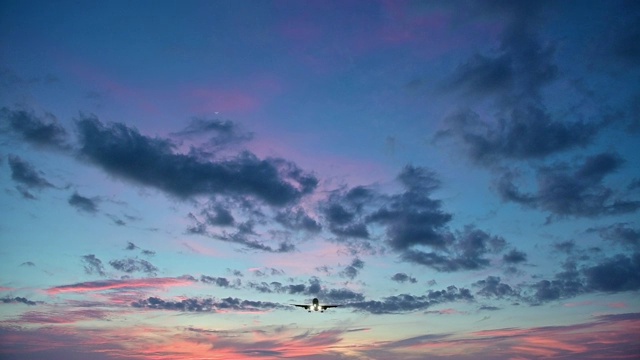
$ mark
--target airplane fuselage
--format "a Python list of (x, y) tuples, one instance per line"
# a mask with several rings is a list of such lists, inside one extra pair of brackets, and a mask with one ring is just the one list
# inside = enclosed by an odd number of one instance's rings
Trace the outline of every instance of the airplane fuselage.
[(295, 304), (290, 304), (297, 307), (301, 307), (307, 310), (308, 312), (317, 311), (323, 312), (329, 308), (332, 308), (340, 306), (338, 305), (321, 305), (318, 298), (314, 298), (311, 304), (309, 305)]
[(319, 302), (318, 298), (314, 298), (312, 301), (312, 304), (311, 309), (313, 309), (315, 311), (323, 311), (325, 310), (321, 310), (319, 303)]

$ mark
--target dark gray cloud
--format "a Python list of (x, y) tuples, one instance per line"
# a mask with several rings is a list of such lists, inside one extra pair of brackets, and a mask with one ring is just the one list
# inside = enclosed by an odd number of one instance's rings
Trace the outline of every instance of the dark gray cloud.
[[(506, 245), (506, 240), (470, 226), (465, 227), (463, 231), (451, 232), (447, 226), (452, 219), (452, 215), (443, 211), (441, 201), (431, 198), (432, 193), (440, 187), (440, 182), (433, 171), (425, 168), (407, 165), (396, 178), (404, 188), (404, 192), (397, 194), (383, 195), (364, 187), (359, 187), (346, 191), (340, 191), (332, 194), (327, 202), (321, 205), (324, 217), (333, 233), (340, 236), (355, 238), (362, 247), (358, 248), (343, 238), (338, 239), (353, 248), (356, 255), (360, 249), (371, 249), (369, 230), (367, 226), (382, 228), (385, 233), (385, 244), (400, 255), (402, 260), (427, 266), (437, 270), (447, 272), (478, 269), (490, 265), (488, 255), (500, 253)], [(357, 236), (347, 230), (357, 231)]]
[(387, 314), (409, 312), (421, 310), (425, 310), (432, 306), (443, 303), (458, 301), (472, 301), (475, 299), (468, 289), (463, 288), (459, 289), (454, 286), (450, 286), (446, 290), (436, 291), (429, 291), (427, 295), (415, 296), (416, 295), (403, 294), (387, 297), (382, 300), (356, 301), (350, 302), (343, 306), (350, 307), (362, 312), (367, 312), (375, 314)]
[(502, 298), (515, 298), (519, 297), (519, 291), (506, 284), (502, 282), (500, 277), (490, 276), (483, 280), (479, 280), (472, 285), (479, 288), (477, 294), (485, 297)]
[(260, 269), (252, 269), (251, 271), (254, 276), (259, 277), (274, 276), (278, 276), (285, 275), (285, 272), (282, 270), (270, 267), (266, 268)]
[(307, 284), (303, 283), (295, 284), (283, 284), (279, 282), (273, 282), (269, 283), (265, 282), (258, 283), (254, 282), (249, 282), (246, 286), (261, 293), (278, 293), (320, 298), (322, 302), (341, 303), (352, 301), (364, 301), (364, 295), (346, 288), (336, 289), (327, 289), (323, 287), (320, 279), (315, 277), (311, 277)]
[(576, 148), (584, 148), (592, 142), (603, 124), (588, 123), (581, 120), (567, 121), (553, 119), (544, 108), (539, 105), (525, 105), (506, 110), (506, 115), (495, 119), (481, 119), (480, 115), (469, 109), (461, 110), (446, 119), (446, 129), (437, 133), (436, 139), (452, 137), (460, 141), (463, 145), (469, 157), (476, 163), (480, 165), (490, 166), (499, 163), (504, 159), (514, 160), (537, 159), (544, 158), (552, 154)]
[(142, 249), (138, 246), (131, 242), (127, 242), (127, 247), (126, 245), (125, 250), (133, 251), (134, 250), (140, 250), (141, 255), (150, 256), (156, 255), (154, 251)]
[(0, 65), (0, 86), (5, 87), (12, 91), (15, 86), (42, 84), (48, 85), (59, 81), (60, 79), (56, 76), (49, 73), (43, 76), (34, 76), (26, 78), (20, 75), (11, 69)]
[(250, 220), (243, 223), (237, 224), (235, 232), (230, 232), (224, 231), (220, 233), (214, 233), (209, 231), (206, 223), (202, 222), (193, 214), (189, 212), (188, 217), (196, 223), (188, 227), (187, 234), (203, 235), (215, 239), (240, 245), (249, 250), (256, 250), (275, 253), (283, 253), (296, 251), (296, 247), (288, 241), (281, 241), (275, 246), (267, 245), (254, 230), (254, 222)]
[(105, 276), (106, 274), (101, 260), (97, 258), (94, 254), (83, 255), (81, 259), (84, 264), (85, 273), (92, 274), (96, 273), (101, 276)]
[(408, 249), (402, 253), (402, 259), (415, 263), (430, 267), (438, 271), (445, 272), (452, 272), (466, 270), (473, 270), (486, 267), (490, 264), (490, 260), (486, 257), (491, 254), (498, 254), (503, 250), (506, 244), (506, 240), (499, 236), (493, 236), (481, 230), (473, 228), (472, 226), (467, 226), (464, 230), (451, 235), (447, 244), (447, 248), (442, 250), (426, 251), (415, 249)]
[(559, 163), (539, 168), (537, 178), (537, 191), (533, 193), (522, 192), (515, 183), (516, 176), (511, 172), (505, 172), (497, 182), (496, 187), (503, 200), (519, 203), (525, 206), (542, 209), (558, 216), (580, 216), (591, 217), (636, 212), (640, 207), (640, 201), (624, 199), (630, 194), (626, 193), (619, 193), (604, 185), (603, 180), (606, 176), (612, 174), (622, 166), (623, 162), (622, 158), (616, 153), (602, 153), (586, 158), (582, 163), (574, 164)]
[(403, 251), (417, 245), (436, 247), (443, 247), (449, 242), (445, 226), (452, 218), (451, 214), (443, 212), (441, 208), (441, 202), (430, 198), (431, 192), (439, 187), (439, 182), (432, 171), (420, 167), (406, 166), (397, 178), (406, 189), (404, 193), (391, 196), (385, 205), (367, 217), (369, 222), (386, 225), (387, 241), (391, 248), (397, 251)]
[(277, 253), (286, 253), (295, 251), (295, 245), (287, 241), (282, 241), (278, 243), (277, 247), (274, 247), (254, 238), (258, 235), (254, 230), (254, 222), (250, 221), (238, 225), (236, 233), (224, 233), (220, 235), (212, 235), (213, 238), (224, 241), (238, 244), (248, 249)]
[(32, 164), (15, 155), (9, 155), (8, 160), (12, 174), (12, 179), (17, 182), (33, 189), (42, 189), (54, 186), (42, 176), (43, 174), (35, 169)]
[(215, 149), (252, 140), (254, 134), (244, 132), (240, 130), (238, 125), (230, 120), (209, 119), (201, 118), (193, 118), (187, 127), (181, 131), (171, 134), (180, 137), (208, 136), (208, 147), (212, 147)]
[(12, 298), (8, 297), (7, 297), (0, 299), (3, 303), (21, 303), (27, 305), (33, 306), (37, 304), (36, 302), (26, 299), (28, 298), (20, 297), (16, 297)]
[(78, 194), (77, 192), (74, 192), (68, 200), (69, 204), (74, 207), (78, 210), (83, 211), (89, 213), (96, 213), (98, 210), (97, 199), (88, 198)]
[(112, 214), (106, 214), (108, 218), (109, 217), (112, 220), (115, 225), (120, 226), (126, 226), (126, 222), (116, 216)]
[(316, 294), (326, 302), (333, 303), (347, 303), (355, 301), (363, 301), (365, 298), (363, 294), (346, 288), (339, 289), (333, 289), (323, 290)]
[(213, 284), (220, 287), (224, 287), (226, 288), (235, 286), (226, 278), (222, 277), (214, 277), (203, 275), (199, 278), (201, 282), (209, 284)]
[(516, 2), (494, 1), (476, 5), (469, 13), (473, 16), (477, 16), (494, 19), (498, 17), (505, 26), (500, 35), (498, 48), (488, 55), (476, 53), (468, 60), (460, 65), (448, 80), (445, 87), (450, 90), (459, 91), (471, 96), (493, 96), (497, 95), (501, 98), (517, 99), (526, 98), (538, 98), (540, 94), (540, 89), (557, 78), (558, 74), (557, 66), (553, 63), (555, 50), (553, 44), (542, 44), (536, 36), (535, 32), (539, 27), (544, 17), (545, 2)]
[(131, 258), (123, 258), (125, 259), (113, 260), (108, 263), (114, 268), (114, 269), (128, 273), (139, 272), (143, 272), (155, 276), (158, 270), (158, 268), (149, 262), (143, 259)]
[(286, 209), (277, 213), (275, 220), (286, 228), (294, 230), (302, 230), (310, 232), (315, 233), (319, 232), (322, 228), (319, 222), (310, 217), (304, 210), (300, 208), (294, 209)]
[(146, 308), (160, 310), (165, 310), (189, 312), (212, 312), (233, 310), (234, 311), (263, 311), (276, 309), (289, 308), (283, 305), (271, 302), (244, 300), (229, 297), (221, 299), (209, 298), (202, 299), (194, 298), (190, 298), (178, 301), (167, 301), (154, 296), (147, 298), (132, 302), (131, 305), (137, 308)]
[(544, 2), (495, 2), (489, 6), (482, 5), (470, 12), (477, 16), (499, 18), (505, 25), (499, 38), (499, 46), (486, 54), (477, 53), (462, 63), (458, 67), (445, 82), (444, 89), (458, 93), (472, 99), (487, 100), (492, 114), (485, 118), (471, 109), (461, 108), (445, 119), (445, 129), (436, 134), (436, 138), (449, 137), (462, 144), (469, 157), (478, 164), (488, 166), (500, 165), (503, 160), (543, 159), (555, 154), (590, 145), (601, 130), (611, 122), (603, 112), (593, 120), (585, 121), (588, 117), (580, 113), (580, 104), (565, 115), (561, 112), (549, 110), (543, 93), (547, 87), (560, 78), (561, 73), (555, 63), (555, 44), (541, 42), (535, 33), (543, 26), (545, 7)]
[(285, 160), (273, 158), (261, 160), (251, 153), (244, 152), (234, 158), (222, 160), (216, 162), (206, 161), (190, 155), (175, 153), (173, 144), (167, 139), (147, 137), (121, 123), (115, 123), (108, 126), (103, 125), (97, 118), (85, 116), (76, 121), (79, 137), (81, 155), (110, 173), (141, 184), (154, 187), (180, 198), (186, 198), (198, 195), (223, 195), (254, 196), (268, 204), (278, 206), (297, 201), (300, 197), (313, 191), (317, 185), (317, 179), (312, 175), (305, 173), (294, 164)]
[(413, 283), (417, 283), (417, 280), (414, 278), (404, 273), (397, 273), (391, 277), (391, 280), (395, 281), (399, 283), (403, 283), (408, 282)]
[(527, 256), (524, 252), (516, 250), (517, 249), (512, 249), (511, 251), (506, 254), (503, 255), (503, 261), (506, 263), (511, 264), (515, 264), (519, 263), (524, 262), (527, 260)]
[(340, 273), (341, 276), (348, 278), (352, 280), (359, 274), (360, 270), (362, 270), (364, 266), (364, 262), (360, 259), (358, 258), (354, 258), (351, 264), (345, 267)]
[(528, 286), (529, 292), (521, 294), (520, 300), (524, 301), (534, 306), (542, 303), (564, 299), (572, 298), (589, 291), (585, 286), (584, 270), (578, 269), (578, 264), (572, 260), (567, 260), (563, 265), (563, 271), (558, 273), (550, 280), (544, 279)]
[(366, 224), (365, 214), (366, 208), (371, 206), (375, 202), (378, 195), (372, 190), (362, 186), (358, 186), (345, 191), (337, 191), (331, 194), (327, 202), (321, 205), (321, 211), (330, 231), (339, 237), (338, 240), (344, 241), (350, 238), (361, 239), (369, 239), (370, 234)]
[(51, 114), (47, 113), (44, 117), (37, 117), (33, 111), (21, 110), (13, 110), (3, 107), (0, 111), (0, 118), (2, 121), (0, 131), (16, 135), (22, 140), (34, 146), (42, 147), (59, 150), (68, 150), (67, 138), (68, 136), (66, 130), (58, 123), (56, 118)]
[(490, 276), (483, 280), (475, 282), (473, 286), (478, 289), (476, 294), (487, 298), (503, 299), (516, 302), (523, 302), (535, 306), (548, 302), (572, 298), (584, 294), (600, 292), (607, 292), (611, 293), (640, 290), (640, 253), (636, 252), (629, 256), (625, 254), (619, 254), (596, 263), (580, 264), (570, 258), (562, 264), (562, 270), (549, 279), (543, 279), (527, 284), (520, 284), (517, 288), (503, 282), (500, 277)]
[(613, 64), (620, 65), (622, 69), (627, 71), (640, 68), (640, 14), (640, 8), (636, 1), (624, 1), (616, 3), (616, 21), (607, 22), (606, 28), (602, 30), (595, 43), (597, 44), (597, 55), (593, 60), (604, 59), (608, 60), (605, 64), (611, 67), (613, 59)]
[(205, 218), (207, 224), (214, 226), (231, 226), (235, 224), (235, 220), (232, 214), (229, 210), (225, 208), (221, 205), (216, 205), (207, 210), (203, 210), (202, 214)]
[(604, 239), (633, 249), (640, 250), (640, 229), (631, 228), (628, 223), (618, 223), (605, 227), (591, 228), (586, 231), (591, 232), (596, 232)]
[(569, 241), (565, 241), (554, 244), (553, 247), (557, 250), (562, 252), (568, 254), (572, 253), (575, 248), (575, 241), (571, 240), (567, 240)]
[(247, 286), (261, 293), (278, 293), (299, 294), (303, 294), (308, 287), (304, 284), (295, 284), (283, 285), (282, 283), (274, 281), (270, 283), (264, 282), (259, 283), (253, 282), (248, 282)]
[(599, 264), (585, 269), (584, 272), (586, 275), (586, 284), (588, 288), (598, 291), (610, 292), (631, 291), (640, 290), (640, 253), (636, 252), (629, 256), (621, 254), (606, 260)]
[(511, 58), (504, 54), (493, 58), (479, 54), (475, 54), (471, 59), (459, 66), (445, 85), (445, 89), (458, 90), (469, 96), (484, 96), (498, 92), (499, 93), (514, 86), (514, 77)]

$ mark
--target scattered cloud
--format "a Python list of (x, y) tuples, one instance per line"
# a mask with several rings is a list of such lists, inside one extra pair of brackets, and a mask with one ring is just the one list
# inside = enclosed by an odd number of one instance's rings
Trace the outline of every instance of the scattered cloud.
[(189, 298), (177, 301), (168, 301), (155, 297), (151, 297), (135, 301), (130, 305), (137, 308), (146, 308), (158, 310), (166, 310), (192, 312), (226, 312), (230, 311), (249, 312), (261, 312), (270, 310), (286, 308), (286, 306), (271, 302), (244, 300), (229, 297), (221, 299), (209, 298), (201, 299), (193, 298)]
[(37, 304), (35, 301), (28, 300), (27, 298), (21, 297), (17, 297), (9, 298), (11, 297), (6, 297), (0, 299), (3, 303), (7, 304), (8, 303), (21, 303), (27, 305), (33, 306)]
[(101, 260), (97, 258), (94, 254), (90, 254), (82, 256), (82, 260), (84, 264), (85, 273), (92, 274), (96, 273), (101, 276), (105, 276), (106, 274)]
[(364, 267), (364, 263), (362, 260), (358, 258), (354, 258), (351, 264), (345, 267), (340, 273), (340, 275), (349, 279), (353, 280), (359, 273)]
[(459, 289), (454, 286), (449, 286), (446, 290), (436, 291), (429, 291), (427, 295), (418, 296), (406, 294), (396, 295), (384, 298), (380, 301), (376, 300), (350, 302), (344, 306), (352, 308), (358, 311), (376, 314), (385, 314), (409, 312), (428, 309), (430, 307), (438, 304), (456, 301), (473, 301), (474, 297), (468, 289), (463, 288)]
[(206, 144), (197, 149), (192, 148), (192, 151), (197, 151), (201, 154), (206, 150), (208, 156), (215, 156), (215, 151), (219, 151), (224, 148), (251, 140), (254, 134), (242, 131), (237, 124), (229, 120), (225, 120), (200, 118), (192, 118), (188, 126), (181, 131), (171, 134), (176, 137), (184, 137), (189, 138), (207, 136), (208, 139)]
[(602, 238), (611, 242), (617, 244), (633, 249), (640, 250), (640, 229), (631, 228), (628, 223), (617, 223), (604, 227), (591, 228), (586, 231), (589, 232), (597, 232)]
[(296, 251), (296, 246), (287, 240), (279, 241), (275, 247), (264, 242), (260, 236), (254, 230), (254, 221), (250, 220), (236, 225), (235, 232), (228, 232), (224, 230), (218, 233), (210, 232), (206, 223), (201, 221), (193, 214), (189, 212), (188, 216), (195, 224), (188, 227), (187, 234), (202, 235), (215, 239), (240, 245), (249, 250), (256, 250), (275, 253), (286, 253)]
[(128, 273), (141, 272), (151, 275), (155, 276), (158, 270), (158, 268), (146, 260), (142, 259), (132, 258), (123, 258), (125, 259), (113, 260), (109, 262), (109, 263), (114, 269)]
[(42, 189), (54, 186), (42, 176), (43, 174), (35, 169), (31, 164), (17, 156), (11, 154), (8, 159), (12, 174), (12, 179), (17, 182), (26, 186), (32, 189)]
[(591, 144), (602, 125), (585, 122), (581, 120), (567, 121), (554, 119), (540, 106), (529, 105), (514, 108), (504, 117), (483, 120), (479, 114), (469, 109), (461, 110), (446, 119), (447, 128), (437, 133), (436, 139), (451, 137), (461, 142), (468, 155), (475, 163), (485, 166), (492, 166), (500, 164), (504, 160), (516, 160), (541, 159), (556, 153), (576, 148), (583, 148)]
[(412, 283), (417, 283), (417, 279), (408, 275), (404, 273), (397, 273), (391, 277), (391, 280), (399, 283), (403, 283), (407, 282)]
[(483, 280), (480, 280), (474, 283), (473, 286), (479, 288), (477, 294), (484, 297), (503, 298), (517, 298), (519, 295), (519, 291), (506, 284), (502, 282), (500, 277), (490, 276)]
[(91, 198), (85, 197), (81, 195), (76, 192), (73, 193), (68, 200), (69, 204), (77, 209), (77, 210), (93, 214), (98, 212), (98, 198)]
[(239, 280), (233, 282), (226, 278), (222, 277), (214, 277), (203, 275), (200, 277), (200, 281), (207, 284), (213, 284), (217, 286), (225, 288), (236, 287), (240, 284)]
[(527, 256), (524, 252), (516, 250), (517, 249), (513, 249), (508, 253), (503, 255), (503, 261), (506, 263), (511, 264), (515, 264), (519, 263), (524, 262), (527, 260)]
[(473, 228), (472, 226), (467, 226), (462, 232), (458, 232), (448, 240), (446, 250), (425, 251), (416, 249), (409, 249), (403, 252), (402, 257), (404, 260), (430, 267), (438, 271), (449, 272), (480, 269), (490, 265), (490, 261), (487, 255), (500, 253), (504, 248), (506, 244), (506, 240), (499, 236), (493, 236), (481, 230)]
[(560, 163), (540, 168), (538, 171), (536, 192), (530, 193), (521, 191), (515, 183), (515, 175), (510, 172), (505, 172), (497, 182), (497, 190), (503, 200), (515, 202), (528, 207), (539, 208), (558, 216), (577, 216), (592, 217), (597, 216), (630, 213), (637, 211), (640, 207), (640, 201), (627, 198), (630, 194), (617, 192), (603, 183), (604, 178), (619, 169), (623, 163), (622, 157), (615, 153), (603, 153), (585, 158), (581, 163), (574, 164)]
[(319, 222), (315, 220), (306, 214), (304, 210), (300, 208), (292, 209), (288, 208), (277, 213), (275, 217), (275, 221), (281, 224), (286, 228), (294, 230), (304, 230), (312, 233), (316, 233), (321, 231), (322, 227)]
[(586, 286), (590, 289), (607, 292), (634, 291), (640, 290), (640, 253), (636, 252), (630, 256), (619, 254), (612, 258), (606, 260), (601, 263), (591, 267), (586, 268), (584, 271), (586, 275)]

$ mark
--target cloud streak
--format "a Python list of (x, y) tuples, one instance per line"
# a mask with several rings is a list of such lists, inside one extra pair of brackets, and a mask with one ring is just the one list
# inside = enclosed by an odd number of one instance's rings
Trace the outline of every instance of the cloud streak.
[(190, 286), (194, 281), (187, 278), (177, 278), (167, 277), (165, 278), (128, 279), (120, 280), (106, 280), (83, 282), (74, 284), (64, 285), (49, 288), (44, 291), (51, 295), (55, 295), (65, 293), (79, 293), (100, 291), (119, 290), (154, 289), (163, 289), (178, 286)]

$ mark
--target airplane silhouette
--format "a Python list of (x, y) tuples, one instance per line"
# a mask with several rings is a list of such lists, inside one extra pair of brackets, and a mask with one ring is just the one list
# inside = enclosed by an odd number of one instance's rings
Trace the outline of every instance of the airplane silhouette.
[(324, 312), (326, 309), (331, 308), (337, 307), (340, 305), (320, 305), (318, 298), (314, 298), (312, 301), (312, 304), (308, 305), (294, 304), (290, 304), (294, 306), (305, 308), (309, 312), (313, 311), (317, 311)]

